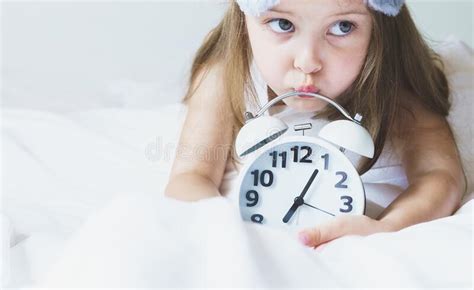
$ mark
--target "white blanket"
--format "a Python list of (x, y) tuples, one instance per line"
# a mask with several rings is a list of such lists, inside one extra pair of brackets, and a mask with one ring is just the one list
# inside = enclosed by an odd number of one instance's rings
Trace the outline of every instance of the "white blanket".
[(467, 203), (455, 216), (411, 227), (396, 233), (383, 233), (365, 237), (350, 236), (333, 241), (320, 251), (305, 248), (298, 243), (293, 233), (242, 222), (236, 209), (223, 197), (190, 204), (142, 195), (128, 196), (117, 199), (87, 223), (68, 246), (61, 261), (55, 266), (44, 286), (70, 287), (296, 287), (468, 287), (472, 285), (472, 202)]
[[(467, 203), (455, 216), (411, 227), (400, 232), (373, 235), (368, 237), (346, 237), (335, 241), (319, 252), (300, 246), (294, 234), (241, 222), (236, 208), (227, 198), (218, 198), (189, 204), (163, 198), (162, 192), (171, 164), (181, 121), (176, 115), (182, 115), (181, 106), (170, 106), (156, 111), (141, 111), (112, 109), (76, 113), (63, 116), (41, 112), (18, 110), (5, 110), (3, 116), (3, 163), (8, 170), (3, 172), (3, 192), (2, 225), (9, 224), (11, 229), (1, 238), (11, 241), (12, 247), (3, 247), (2, 264), (5, 270), (2, 285), (12, 287), (58, 286), (63, 287), (110, 287), (263, 286), (306, 286), (310, 287), (353, 286), (469, 287), (472, 283), (472, 201)], [(369, 179), (373, 187), (385, 186)]]

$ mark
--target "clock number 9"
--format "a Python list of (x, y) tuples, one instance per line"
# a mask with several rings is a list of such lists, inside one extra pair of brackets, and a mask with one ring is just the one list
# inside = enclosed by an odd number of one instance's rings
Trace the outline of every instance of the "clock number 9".
[(265, 187), (268, 187), (272, 185), (273, 183), (274, 175), (273, 177), (273, 172), (269, 170), (263, 170), (261, 174), (259, 174), (259, 170), (255, 170), (250, 173), (253, 175), (254, 175), (254, 180), (253, 184), (254, 186), (258, 186), (260, 180), (260, 184)]
[(347, 213), (352, 211), (353, 207), (352, 205), (353, 199), (351, 196), (341, 196), (340, 199), (343, 200), (345, 199), (344, 205), (348, 207), (345, 209), (340, 208), (340, 212)]
[(258, 192), (254, 190), (249, 190), (246, 194), (246, 198), (249, 202), (250, 203), (246, 203), (247, 207), (251, 207), (255, 206), (258, 202), (259, 198)]

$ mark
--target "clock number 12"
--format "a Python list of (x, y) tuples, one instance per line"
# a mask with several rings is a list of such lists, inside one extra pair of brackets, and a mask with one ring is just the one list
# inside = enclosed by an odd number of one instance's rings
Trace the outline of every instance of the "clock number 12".
[[(299, 146), (295, 146), (289, 149), (293, 152), (293, 162), (298, 163), (312, 163), (312, 160), (309, 158), (312, 154), (312, 148), (309, 146)], [(287, 167), (287, 158), (288, 154), (286, 151), (279, 153), (276, 151), (274, 151), (269, 154), (272, 158), (272, 167), (276, 169), (278, 162), (278, 157), (281, 157), (281, 165), (282, 169)], [(306, 151), (305, 155), (300, 159), (299, 158), (299, 152), (301, 151)]]
[[(293, 162), (298, 163), (312, 163), (312, 160), (308, 158), (311, 156), (312, 152), (312, 148), (309, 146), (301, 146), (301, 150), (299, 146), (295, 146), (290, 149), (294, 154), (293, 155)], [(300, 160), (298, 157), (300, 149), (301, 151), (305, 150), (306, 152), (306, 153)]]

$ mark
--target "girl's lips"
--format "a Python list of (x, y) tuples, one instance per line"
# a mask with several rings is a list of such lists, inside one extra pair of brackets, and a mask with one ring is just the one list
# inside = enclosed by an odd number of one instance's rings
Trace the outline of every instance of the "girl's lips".
[[(320, 91), (314, 86), (304, 86), (297, 89), (296, 90), (297, 92), (314, 93), (316, 94)], [(306, 99), (311, 99), (315, 98), (311, 96), (300, 95), (297, 97), (301, 98)]]
[(296, 89), (296, 91), (301, 92), (317, 93), (318, 89), (316, 87), (312, 85), (307, 85), (309, 86), (303, 86)]

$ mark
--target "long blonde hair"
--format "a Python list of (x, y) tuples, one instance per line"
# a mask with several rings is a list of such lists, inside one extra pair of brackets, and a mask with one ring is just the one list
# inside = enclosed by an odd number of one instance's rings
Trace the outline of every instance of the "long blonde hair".
[[(358, 169), (362, 174), (370, 169), (379, 157), (388, 138), (403, 131), (400, 127), (400, 117), (403, 110), (411, 111), (403, 99), (406, 94), (401, 94), (401, 88), (408, 90), (428, 109), (443, 116), (447, 116), (450, 108), (448, 84), (440, 58), (426, 43), (418, 31), (405, 4), (396, 17), (389, 17), (377, 12), (371, 11), (373, 27), (369, 49), (362, 69), (354, 83), (336, 99), (353, 115), (359, 113), (364, 116), (363, 124), (369, 131), (375, 141), (375, 157), (364, 161)], [(183, 99), (184, 103), (193, 96), (199, 74), (208, 69), (215, 63), (222, 63), (224, 67), (223, 81), (225, 85), (224, 92), (231, 103), (233, 118), (233, 129), (234, 137), (244, 122), (244, 115), (247, 102), (256, 102), (256, 94), (250, 75), (250, 64), (252, 60), (252, 54), (247, 33), (244, 14), (233, 0), (228, 10), (219, 24), (210, 32), (197, 52), (192, 65), (188, 91)], [(317, 114), (332, 119), (340, 118), (340, 115), (328, 107), (325, 111)], [(275, 96), (273, 92), (268, 88), (269, 96)], [(235, 160), (234, 149), (231, 156)]]

